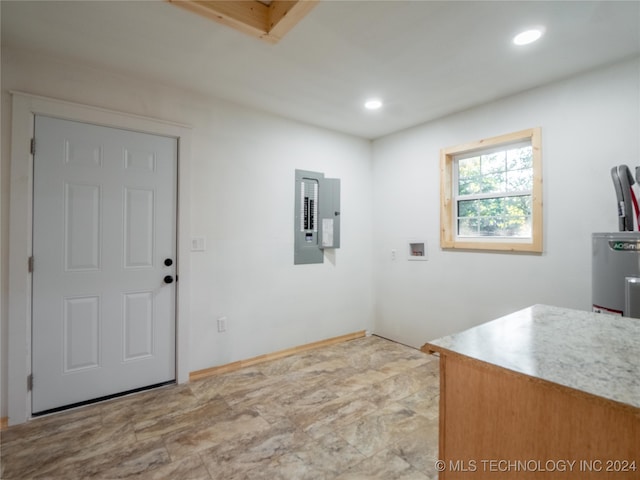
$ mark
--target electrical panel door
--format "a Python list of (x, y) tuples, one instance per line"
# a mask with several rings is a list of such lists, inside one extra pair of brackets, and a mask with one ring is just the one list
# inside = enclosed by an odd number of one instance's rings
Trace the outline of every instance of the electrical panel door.
[(321, 221), (320, 230), (320, 248), (340, 248), (340, 179), (325, 178), (320, 181), (320, 188), (322, 199), (320, 206), (320, 217)]

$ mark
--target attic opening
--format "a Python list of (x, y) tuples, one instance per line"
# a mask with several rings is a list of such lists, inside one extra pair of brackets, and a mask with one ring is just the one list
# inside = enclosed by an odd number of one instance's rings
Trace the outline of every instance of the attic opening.
[(166, 0), (170, 3), (203, 16), (218, 23), (222, 24), (263, 40), (269, 43), (274, 44), (281, 40), (320, 0), (260, 0), (210, 1), (188, 0)]

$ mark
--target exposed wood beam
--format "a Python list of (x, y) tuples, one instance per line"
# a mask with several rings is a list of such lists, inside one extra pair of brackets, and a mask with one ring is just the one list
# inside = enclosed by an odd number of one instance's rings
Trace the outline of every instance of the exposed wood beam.
[(260, 38), (270, 43), (276, 43), (302, 19), (320, 0), (274, 0), (268, 5), (255, 0), (217, 0), (213, 1), (195, 0), (166, 0), (170, 3), (255, 37)]
[(311, 11), (320, 0), (275, 0), (270, 3), (268, 15), (268, 35), (274, 39), (274, 43), (281, 39), (310, 11)]
[(247, 1), (209, 1), (187, 0), (167, 0), (171, 3), (220, 23), (236, 29), (253, 36), (260, 37), (266, 33), (267, 27), (267, 20), (269, 7), (259, 2), (251, 0)]

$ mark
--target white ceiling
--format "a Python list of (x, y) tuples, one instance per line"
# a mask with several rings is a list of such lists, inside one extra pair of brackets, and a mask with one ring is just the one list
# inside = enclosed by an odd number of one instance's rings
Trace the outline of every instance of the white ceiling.
[[(640, 54), (640, 1), (496, 1), (347, 1), (323, 0), (276, 46), (266, 43), (162, 1), (1, 1), (2, 45), (31, 49), (127, 74), (157, 80), (304, 122), (368, 138), (375, 138), (461, 110), (619, 60)], [(521, 30), (534, 25), (544, 26), (547, 34), (536, 44), (519, 48), (511, 45), (511, 38)], [(385, 100), (384, 110), (372, 113), (363, 110), (362, 102), (373, 94)]]

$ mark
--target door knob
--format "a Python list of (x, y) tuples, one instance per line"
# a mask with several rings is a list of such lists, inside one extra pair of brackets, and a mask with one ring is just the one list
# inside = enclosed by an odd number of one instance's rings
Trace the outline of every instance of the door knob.
[(173, 283), (174, 279), (173, 278), (171, 275), (168, 275), (164, 277), (164, 281), (166, 284), (170, 284)]

